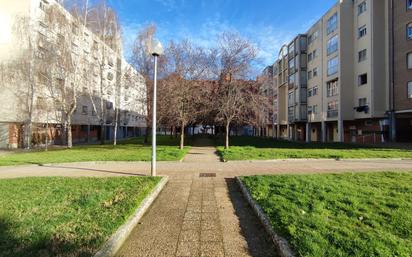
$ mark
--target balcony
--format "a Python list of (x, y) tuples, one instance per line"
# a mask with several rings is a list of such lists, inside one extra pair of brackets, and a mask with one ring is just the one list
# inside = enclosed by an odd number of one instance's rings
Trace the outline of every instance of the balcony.
[(338, 117), (339, 113), (339, 111), (337, 110), (328, 110), (327, 113), (327, 118), (334, 118)]

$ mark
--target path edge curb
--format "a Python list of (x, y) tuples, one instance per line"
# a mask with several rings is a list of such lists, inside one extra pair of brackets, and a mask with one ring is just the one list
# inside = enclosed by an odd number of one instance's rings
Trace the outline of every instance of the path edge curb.
[(281, 257), (295, 257), (295, 256), (288, 243), (287, 240), (277, 234), (273, 229), (268, 218), (261, 208), (252, 197), (249, 191), (238, 176), (235, 179), (241, 190), (243, 195), (246, 199), (254, 211), (261, 223), (264, 227), (266, 231), (270, 236)]
[(164, 176), (157, 185), (147, 197), (143, 200), (141, 204), (136, 210), (132, 216), (121, 226), (118, 229), (104, 244), (100, 249), (93, 257), (113, 257), (120, 249), (123, 244), (141, 219), (145, 213), (156, 199), (167, 183), (169, 179), (167, 176)]

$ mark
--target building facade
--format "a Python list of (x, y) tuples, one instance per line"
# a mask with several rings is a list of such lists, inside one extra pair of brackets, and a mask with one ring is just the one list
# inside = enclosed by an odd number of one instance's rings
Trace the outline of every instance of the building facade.
[(390, 51), (390, 61), (391, 65), (390, 76), (390, 107), (395, 119), (393, 121), (394, 132), (392, 136), (399, 141), (405, 141), (412, 142), (412, 55), (412, 1), (408, 0), (390, 0), (388, 5), (390, 19), (389, 23), (390, 25), (389, 36), (391, 44)]
[[(389, 138), (389, 121), (388, 117), (389, 103), (389, 71), (388, 8), (387, 1), (359, 0), (341, 0), (336, 4), (304, 34), (299, 35), (287, 45), (287, 54), (285, 48), (275, 64), (275, 78), (278, 95), (279, 138), (285, 138), (291, 140), (311, 142), (334, 142), (375, 143), (386, 142)], [(289, 80), (283, 80), (286, 73)], [(286, 58), (288, 65), (284, 63)]]
[(79, 22), (59, 4), (53, 0), (22, 0), (17, 2), (0, 0), (0, 18), (6, 30), (0, 41), (0, 89), (0, 101), (4, 104), (0, 111), (0, 148), (18, 148), (26, 145), (25, 139), (29, 137), (32, 145), (44, 145), (47, 141), (51, 144), (64, 144), (68, 121), (72, 124), (73, 143), (86, 143), (99, 140), (103, 137), (107, 140), (113, 139), (115, 128), (117, 128), (117, 139), (138, 135), (144, 132), (146, 111), (146, 93), (145, 80), (122, 56), (121, 50), (114, 50)]

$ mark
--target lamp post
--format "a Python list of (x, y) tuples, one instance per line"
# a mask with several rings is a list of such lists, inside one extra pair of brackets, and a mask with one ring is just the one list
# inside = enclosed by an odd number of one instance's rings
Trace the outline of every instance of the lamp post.
[(151, 171), (151, 176), (156, 176), (156, 136), (157, 127), (156, 129), (157, 117), (157, 74), (158, 58), (162, 53), (163, 55), (163, 48), (160, 42), (154, 39), (151, 43), (150, 49), (149, 49), (151, 54), (154, 58), (154, 77), (153, 82), (154, 80), (153, 93), (153, 97), (152, 118), (152, 150)]

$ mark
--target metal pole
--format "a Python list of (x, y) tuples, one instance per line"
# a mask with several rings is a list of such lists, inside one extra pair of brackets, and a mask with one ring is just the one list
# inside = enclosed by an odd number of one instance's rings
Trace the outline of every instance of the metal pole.
[(158, 56), (154, 54), (154, 77), (153, 98), (152, 119), (152, 153), (151, 172), (151, 176), (156, 176), (156, 132), (157, 108), (157, 60)]

